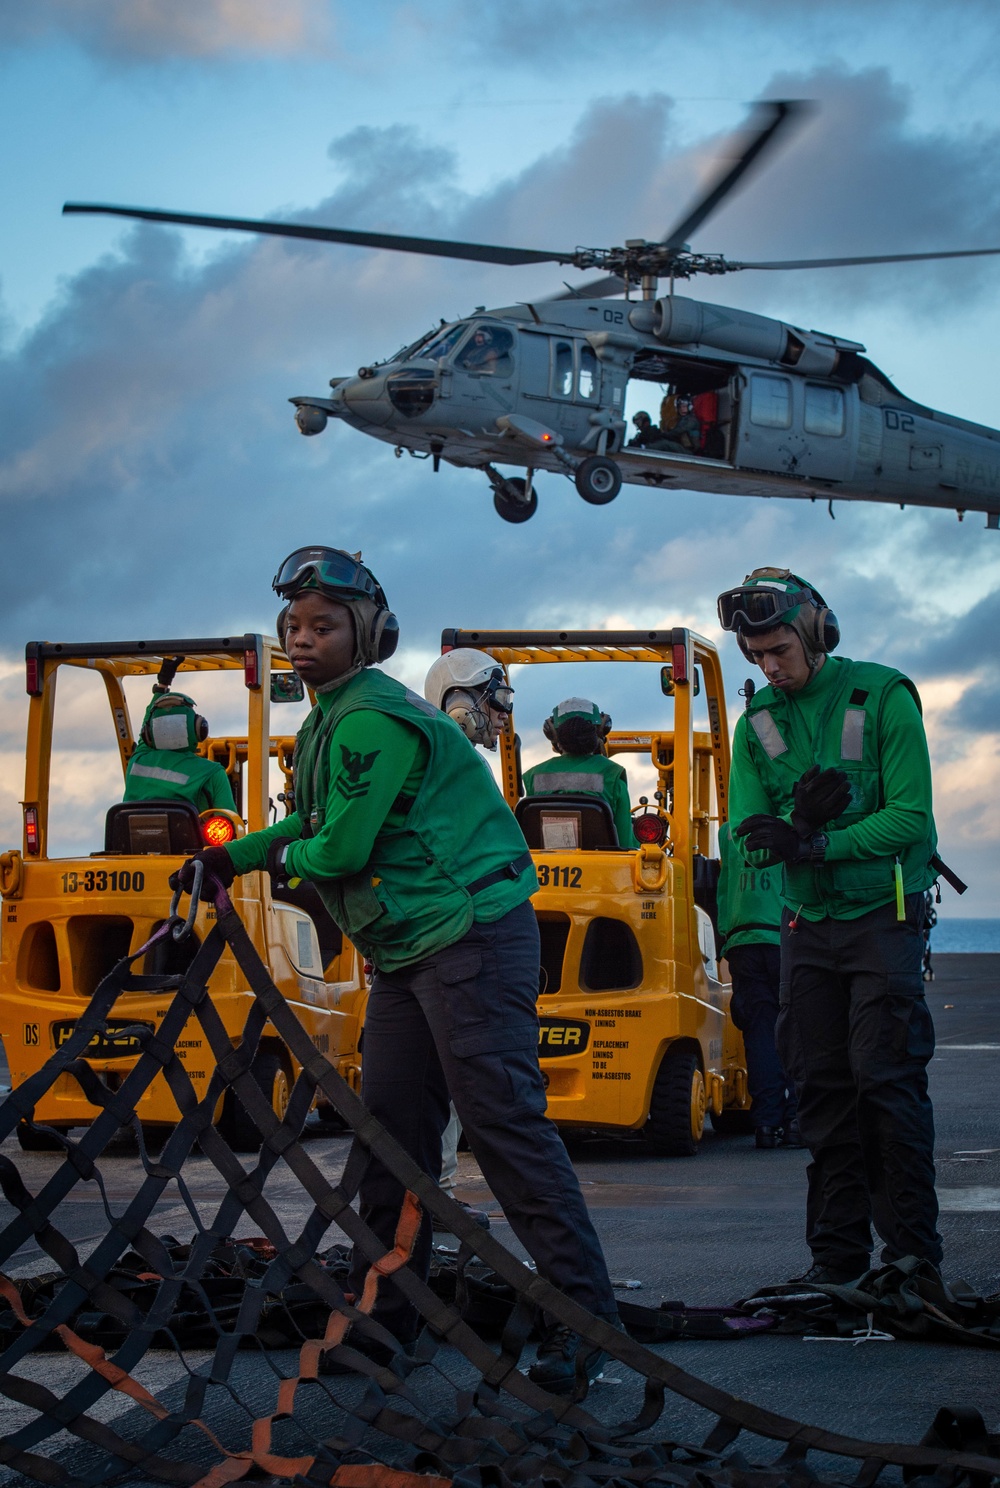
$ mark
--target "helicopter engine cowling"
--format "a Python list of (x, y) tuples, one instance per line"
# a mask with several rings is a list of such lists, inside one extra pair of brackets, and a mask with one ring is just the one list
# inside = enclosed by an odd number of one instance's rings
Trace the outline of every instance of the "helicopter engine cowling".
[(748, 311), (705, 303), (680, 296), (669, 296), (657, 300), (652, 307), (651, 323), (648, 327), (659, 341), (676, 345), (700, 345), (743, 356), (751, 356), (783, 364), (811, 376), (828, 375), (835, 370), (842, 350), (864, 351), (859, 344), (816, 332), (805, 331)]
[(699, 344), (742, 355), (758, 357), (776, 361), (781, 360), (787, 345), (787, 328), (779, 321), (735, 308), (717, 306), (679, 296), (668, 296), (655, 301), (652, 330), (657, 339), (669, 344)]

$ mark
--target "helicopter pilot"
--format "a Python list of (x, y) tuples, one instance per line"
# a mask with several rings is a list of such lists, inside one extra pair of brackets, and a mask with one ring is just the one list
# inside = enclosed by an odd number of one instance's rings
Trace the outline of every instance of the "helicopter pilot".
[(513, 338), (508, 330), (479, 325), (476, 329), (471, 340), (459, 358), (458, 365), (467, 371), (484, 375), (509, 374), (513, 367), (511, 352)]

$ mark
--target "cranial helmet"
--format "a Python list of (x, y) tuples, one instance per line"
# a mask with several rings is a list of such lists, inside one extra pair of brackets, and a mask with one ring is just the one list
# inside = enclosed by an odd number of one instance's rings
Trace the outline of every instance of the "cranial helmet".
[(606, 713), (602, 712), (596, 703), (583, 698), (571, 697), (557, 704), (543, 725), (543, 732), (557, 754), (586, 755), (603, 751), (604, 743), (612, 726), (612, 718)]
[(744, 655), (752, 661), (750, 639), (773, 631), (782, 625), (789, 625), (800, 637), (810, 669), (815, 670), (823, 656), (833, 651), (840, 642), (839, 622), (819, 592), (805, 580), (786, 569), (765, 567), (756, 569), (746, 577), (743, 584), (720, 595), (718, 601), (718, 615), (723, 628), (734, 633)]
[(314, 590), (347, 607), (351, 613), (355, 635), (355, 653), (350, 670), (316, 690), (329, 691), (341, 685), (366, 667), (386, 660), (396, 651), (399, 638), (398, 619), (389, 609), (383, 589), (373, 574), (361, 561), (360, 555), (329, 547), (314, 546), (297, 549), (284, 560), (272, 582), (272, 587), (286, 603), (277, 618), (277, 632), (283, 646), (289, 604), (300, 593)]
[(193, 750), (208, 737), (209, 727), (207, 720), (197, 712), (193, 699), (179, 692), (162, 692), (155, 696), (147, 707), (140, 733), (140, 741), (148, 747), (163, 750)]
[(496, 748), (492, 722), (486, 708), (510, 714), (513, 704), (513, 693), (502, 666), (485, 652), (470, 648), (456, 648), (436, 659), (429, 670), (425, 682), (424, 694), (428, 701), (451, 717), (471, 741), (489, 748)]

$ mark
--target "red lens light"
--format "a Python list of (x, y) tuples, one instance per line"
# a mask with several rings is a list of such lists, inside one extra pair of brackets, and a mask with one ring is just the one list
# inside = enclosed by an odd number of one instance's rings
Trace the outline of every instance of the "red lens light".
[(24, 812), (25, 844), (27, 853), (31, 855), (38, 855), (40, 847), (40, 839), (37, 806), (25, 806)]
[(234, 840), (236, 835), (234, 823), (227, 817), (222, 815), (214, 815), (203, 820), (201, 824), (202, 836), (208, 846), (222, 846)]
[(245, 685), (250, 688), (256, 687), (260, 684), (258, 658), (257, 649), (248, 647), (244, 653), (244, 663)]
[(36, 656), (26, 658), (26, 691), (28, 695), (35, 696), (40, 695), (42, 691), (41, 678), (41, 670), (40, 659)]
[(687, 653), (687, 646), (683, 644), (674, 644), (672, 647), (673, 665), (672, 677), (675, 684), (683, 684), (688, 682)]
[(633, 818), (633, 831), (636, 838), (640, 843), (660, 845), (666, 840), (667, 832), (667, 823), (655, 813), (649, 812), (637, 817)]

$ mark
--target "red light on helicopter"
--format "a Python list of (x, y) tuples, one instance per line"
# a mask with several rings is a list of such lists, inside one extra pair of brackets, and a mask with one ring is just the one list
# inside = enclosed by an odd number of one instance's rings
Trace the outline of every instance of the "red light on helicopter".
[(206, 844), (210, 846), (222, 846), (234, 840), (236, 836), (236, 831), (233, 823), (228, 817), (221, 815), (212, 815), (202, 820), (201, 825), (202, 836)]
[(667, 822), (654, 812), (648, 812), (640, 816), (633, 818), (633, 833), (640, 844), (661, 845), (667, 840)]

